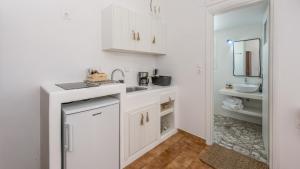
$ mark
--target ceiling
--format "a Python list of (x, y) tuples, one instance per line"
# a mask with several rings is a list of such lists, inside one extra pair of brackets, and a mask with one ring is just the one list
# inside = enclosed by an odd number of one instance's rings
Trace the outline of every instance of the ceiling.
[(218, 15), (215, 16), (214, 21), (214, 29), (215, 31), (233, 27), (238, 27), (236, 26), (255, 24), (262, 23), (263, 17), (267, 4), (265, 3), (261, 3), (254, 6), (247, 7), (245, 8), (239, 9), (225, 13)]

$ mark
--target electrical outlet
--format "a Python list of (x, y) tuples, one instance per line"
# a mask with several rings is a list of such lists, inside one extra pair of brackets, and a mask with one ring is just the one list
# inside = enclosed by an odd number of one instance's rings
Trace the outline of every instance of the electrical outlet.
[(70, 11), (66, 10), (64, 10), (63, 13), (63, 19), (67, 21), (70, 21), (71, 20), (71, 16)]
[(202, 72), (202, 66), (199, 64), (197, 64), (196, 67), (196, 71), (199, 76)]

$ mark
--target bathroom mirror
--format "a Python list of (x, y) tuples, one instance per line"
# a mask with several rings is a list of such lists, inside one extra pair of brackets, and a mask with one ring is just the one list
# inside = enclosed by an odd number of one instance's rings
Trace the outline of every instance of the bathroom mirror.
[(233, 75), (235, 76), (256, 77), (260, 77), (261, 75), (261, 68), (260, 47), (260, 40), (261, 39), (257, 38), (256, 39), (252, 39), (236, 41), (233, 42)]

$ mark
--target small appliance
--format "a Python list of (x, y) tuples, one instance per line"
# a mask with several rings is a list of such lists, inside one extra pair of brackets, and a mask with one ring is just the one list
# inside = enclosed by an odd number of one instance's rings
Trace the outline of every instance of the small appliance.
[(164, 86), (170, 86), (171, 84), (171, 80), (172, 80), (171, 76), (164, 76), (158, 75), (158, 69), (154, 69), (153, 74), (152, 78), (151, 76), (152, 83), (153, 85)]
[(88, 169), (120, 169), (120, 128), (119, 124), (120, 116), (120, 105), (119, 100), (113, 97), (107, 96), (98, 98), (68, 103), (62, 105), (62, 153), (62, 169), (83, 169), (86, 165)]
[(171, 76), (153, 76), (152, 79), (152, 84), (160, 86), (170, 86), (171, 84), (171, 78), (172, 80)]
[(148, 86), (149, 82), (149, 75), (148, 74), (150, 73), (146, 72), (138, 72), (138, 82), (139, 86)]

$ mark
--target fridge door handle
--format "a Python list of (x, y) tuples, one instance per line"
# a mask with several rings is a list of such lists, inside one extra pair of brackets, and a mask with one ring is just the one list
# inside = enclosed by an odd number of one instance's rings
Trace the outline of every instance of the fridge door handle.
[(143, 126), (144, 124), (144, 115), (142, 113), (141, 116), (140, 125)]
[(150, 121), (149, 116), (149, 112), (147, 112), (146, 115), (146, 122), (149, 122)]
[(64, 127), (65, 132), (64, 137), (65, 137), (64, 140), (64, 147), (65, 151), (72, 152), (73, 150), (73, 129), (71, 125), (69, 124), (65, 124)]

